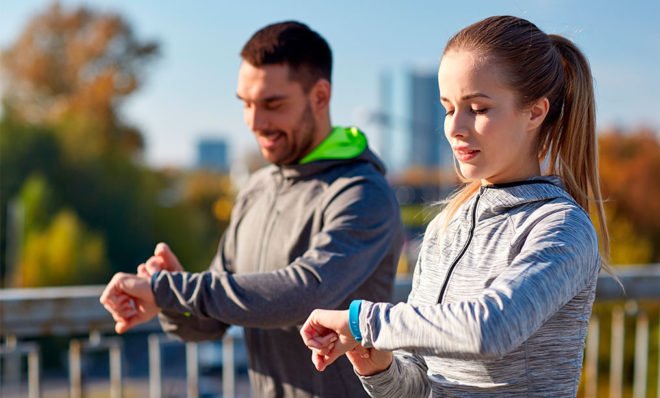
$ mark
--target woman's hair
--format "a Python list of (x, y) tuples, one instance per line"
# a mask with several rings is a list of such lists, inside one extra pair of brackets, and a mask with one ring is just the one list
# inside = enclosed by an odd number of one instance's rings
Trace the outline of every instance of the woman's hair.
[[(531, 22), (513, 16), (497, 16), (488, 18), (464, 28), (451, 38), (446, 45), (443, 55), (450, 51), (463, 50), (472, 51), (478, 56), (499, 67), (506, 85), (517, 94), (518, 105), (522, 108), (544, 97), (549, 100), (549, 109), (545, 119), (540, 127), (537, 148), (539, 162), (547, 162), (547, 173), (559, 176), (571, 196), (588, 212), (592, 205), (596, 213), (601, 234), (601, 246), (606, 258), (609, 251), (609, 239), (599, 182), (596, 132), (595, 127), (595, 105), (592, 76), (587, 59), (571, 41), (559, 35), (547, 35)], [(478, 181), (467, 184), (448, 200), (446, 218), (447, 222), (461, 205), (474, 195), (480, 185)]]

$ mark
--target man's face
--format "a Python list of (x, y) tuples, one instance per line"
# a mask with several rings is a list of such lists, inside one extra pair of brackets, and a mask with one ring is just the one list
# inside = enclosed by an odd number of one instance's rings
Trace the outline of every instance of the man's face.
[(255, 135), (262, 154), (266, 160), (273, 164), (284, 165), (296, 163), (317, 145), (317, 125), (310, 99), (310, 94), (305, 92), (301, 83), (289, 79), (289, 67), (285, 65), (268, 65), (256, 67), (247, 62), (243, 61), (240, 67), (239, 72), (237, 95), (244, 105), (243, 112), (245, 122)]

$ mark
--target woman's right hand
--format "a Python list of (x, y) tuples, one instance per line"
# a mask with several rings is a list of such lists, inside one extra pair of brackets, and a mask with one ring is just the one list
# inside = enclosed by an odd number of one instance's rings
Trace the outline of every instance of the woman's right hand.
[(379, 351), (373, 348), (366, 348), (359, 346), (354, 349), (346, 353), (347, 358), (349, 359), (357, 373), (362, 376), (371, 376), (384, 371), (390, 367), (393, 361), (393, 354), (388, 351)]

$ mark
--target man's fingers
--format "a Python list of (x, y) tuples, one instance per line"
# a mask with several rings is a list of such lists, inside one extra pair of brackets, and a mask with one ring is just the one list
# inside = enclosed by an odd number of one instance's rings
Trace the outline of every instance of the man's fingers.
[(141, 263), (137, 268), (137, 274), (138, 276), (143, 278), (147, 278), (151, 277), (146, 267), (145, 263)]
[(164, 269), (171, 271), (183, 271), (183, 268), (180, 263), (178, 259), (169, 246), (165, 242), (161, 242), (156, 245), (154, 255), (163, 259), (164, 261)]
[(159, 271), (164, 269), (168, 269), (168, 268), (164, 259), (158, 256), (151, 256), (145, 263), (145, 267), (149, 275), (151, 275)]
[(116, 273), (113, 277), (104, 290), (100, 296), (99, 301), (103, 304), (109, 302), (113, 302), (118, 300), (124, 293), (121, 287), (122, 280), (126, 278), (130, 274), (122, 273)]

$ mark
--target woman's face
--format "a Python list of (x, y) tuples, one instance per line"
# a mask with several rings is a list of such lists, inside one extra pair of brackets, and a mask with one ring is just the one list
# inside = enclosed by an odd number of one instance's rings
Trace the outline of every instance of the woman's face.
[(499, 67), (469, 50), (451, 50), (443, 56), (438, 75), (441, 102), (446, 111), (445, 124), (445, 134), (451, 146), (462, 175), (469, 180), (480, 180), (482, 184), (495, 184), (523, 180), (540, 174), (540, 164), (535, 150), (538, 131), (537, 109), (520, 109), (515, 92), (503, 85), (504, 79)]

